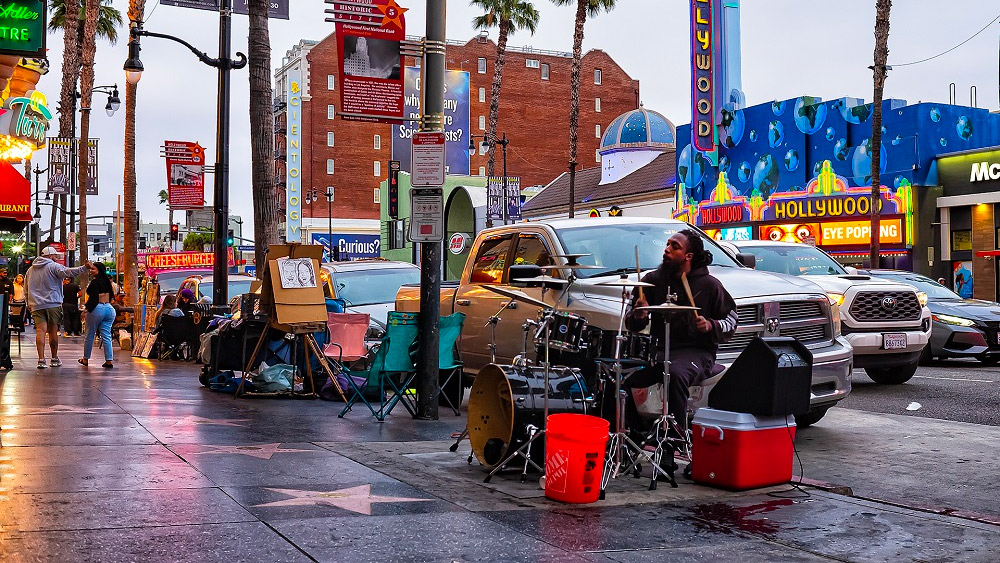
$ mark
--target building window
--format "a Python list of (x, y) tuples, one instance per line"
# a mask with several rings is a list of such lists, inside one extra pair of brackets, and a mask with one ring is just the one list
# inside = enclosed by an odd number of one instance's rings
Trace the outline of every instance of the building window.
[(952, 251), (972, 251), (972, 231), (969, 230), (952, 231)]
[(529, 68), (539, 68), (540, 65), (539, 60), (535, 59), (526, 59), (526, 67)]
[(334, 75), (328, 75), (328, 83), (327, 88), (332, 91), (336, 89), (336, 76)]
[(374, 161), (373, 164), (373, 174), (376, 178), (381, 176), (381, 162), (379, 161)]
[(485, 176), (486, 174), (486, 167), (480, 166), (478, 170), (478, 175), (481, 176)]
[(479, 154), (481, 155), (485, 155), (488, 151), (488, 145), (481, 143), (479, 145)]
[[(374, 188), (373, 191), (373, 200), (374, 204), (380, 204), (381, 200), (380, 193), (380, 188)], [(380, 163), (376, 162), (376, 166)]]
[(333, 175), (335, 170), (334, 159), (327, 159), (327, 174), (329, 175)]
[(389, 222), (388, 229), (389, 249), (392, 250), (405, 248), (406, 243), (405, 232), (405, 220), (395, 220)]
[(601, 69), (595, 69), (594, 74), (594, 84), (598, 85), (602, 84), (602, 73)]
[(327, 147), (331, 147), (335, 146), (335, 134), (333, 131), (329, 131), (327, 135)]
[(375, 134), (373, 138), (373, 147), (376, 151), (381, 149), (381, 139), (380, 135)]
[(486, 74), (487, 68), (487, 59), (485, 58), (478, 58), (478, 73), (481, 74)]
[(599, 163), (601, 162), (601, 158), (600, 151), (598, 148), (596, 151), (595, 149), (595, 161)]
[(595, 112), (600, 113), (601, 111), (601, 99), (599, 98), (595, 98)]
[(479, 117), (479, 129), (481, 130), (485, 130), (486, 128), (486, 117), (482, 115), (480, 116)]
[(335, 119), (336, 113), (335, 106), (331, 104), (332, 105), (328, 105), (328, 119), (331, 120)]
[(600, 139), (601, 137), (601, 126), (602, 125), (598, 124), (595, 126), (595, 130), (596, 138)]
[(550, 65), (544, 62), (541, 66), (541, 80), (549, 80), (550, 76)]
[(481, 103), (485, 103), (486, 99), (486, 89), (484, 88), (479, 88), (479, 102)]

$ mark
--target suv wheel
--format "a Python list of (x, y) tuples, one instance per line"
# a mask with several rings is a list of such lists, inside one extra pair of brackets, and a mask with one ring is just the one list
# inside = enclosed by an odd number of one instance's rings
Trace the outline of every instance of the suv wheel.
[(918, 367), (918, 363), (913, 363), (899, 366), (875, 368), (874, 367), (864, 368), (868, 376), (877, 383), (882, 384), (901, 384), (911, 379)]
[(813, 409), (806, 413), (801, 415), (795, 415), (795, 420), (797, 427), (802, 428), (810, 426), (816, 423), (823, 418), (830, 407), (821, 407)]

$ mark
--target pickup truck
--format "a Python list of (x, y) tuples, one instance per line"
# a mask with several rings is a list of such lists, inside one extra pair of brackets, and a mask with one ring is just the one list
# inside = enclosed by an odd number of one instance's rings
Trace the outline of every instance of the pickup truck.
[[(663, 250), (669, 237), (689, 224), (661, 218), (609, 217), (527, 222), (481, 230), (473, 244), (460, 281), (441, 283), (441, 315), (462, 312), (467, 316), (460, 344), (467, 378), (472, 377), (490, 362), (491, 330), (488, 319), (499, 312), (501, 320), (496, 327), (496, 364), (510, 364), (523, 349), (522, 323), (536, 319), (539, 308), (517, 302), (504, 309), (511, 300), (483, 286), (494, 285), (516, 290), (553, 304), (558, 297), (560, 310), (585, 317), (587, 325), (611, 332), (618, 330), (622, 291), (618, 288), (596, 285), (628, 274), (635, 280), (637, 248), (641, 265), (648, 270), (661, 264)], [(814, 360), (809, 413), (796, 418), (799, 425), (815, 424), (829, 408), (847, 396), (851, 390), (852, 348), (840, 334), (839, 314), (823, 290), (811, 282), (797, 277), (757, 271), (741, 265), (706, 236), (705, 244), (715, 258), (709, 271), (725, 285), (737, 304), (739, 325), (732, 339), (719, 348), (718, 363), (728, 367), (755, 336), (788, 336), (797, 338), (811, 351)], [(515, 287), (509, 278), (510, 265), (534, 265), (565, 264), (567, 254), (584, 254), (577, 262), (599, 268), (574, 271), (577, 277), (566, 291), (543, 290), (536, 287)], [(400, 311), (419, 312), (419, 286), (402, 286), (396, 296), (396, 308)], [(703, 402), (720, 375), (701, 385)], [(567, 279), (568, 270), (553, 270), (550, 274)], [(534, 347), (529, 341), (528, 356), (533, 357)]]

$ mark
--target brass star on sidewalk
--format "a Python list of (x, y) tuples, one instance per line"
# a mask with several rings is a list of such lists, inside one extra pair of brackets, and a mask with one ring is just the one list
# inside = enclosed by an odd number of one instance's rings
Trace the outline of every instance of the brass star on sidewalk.
[(192, 416), (182, 419), (173, 425), (193, 424), (212, 425), (242, 427), (246, 425), (236, 423), (240, 422), (247, 422), (251, 419), (207, 419), (205, 418)]
[(305, 506), (316, 505), (337, 507), (360, 514), (371, 515), (371, 504), (376, 503), (411, 502), (429, 501), (434, 499), (426, 499), (382, 496), (371, 494), (371, 484), (359, 486), (327, 492), (289, 489), (266, 488), (268, 490), (291, 496), (292, 498), (254, 506), (259, 507), (294, 506)]
[(78, 407), (67, 405), (55, 405), (48, 407), (35, 409), (26, 413), (31, 415), (40, 414), (98, 414), (96, 411), (113, 408), (115, 407)]
[(281, 443), (274, 443), (270, 444), (237, 446), (225, 446), (205, 445), (205, 447), (214, 448), (208, 451), (192, 452), (196, 455), (205, 454), (237, 454), (260, 458), (261, 459), (270, 460), (275, 453), (287, 453), (312, 452), (316, 450), (294, 449), (286, 449), (280, 448)]

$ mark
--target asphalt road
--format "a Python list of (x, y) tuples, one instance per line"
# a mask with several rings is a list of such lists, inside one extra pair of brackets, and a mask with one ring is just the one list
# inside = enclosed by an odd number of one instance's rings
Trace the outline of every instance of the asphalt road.
[(900, 385), (879, 385), (868, 378), (863, 370), (855, 370), (853, 377), (853, 389), (849, 397), (837, 405), (846, 408), (881, 413), (905, 415), (996, 426), (1000, 426), (1000, 366), (986, 367), (973, 360), (936, 361), (931, 366), (921, 366), (912, 380)]

